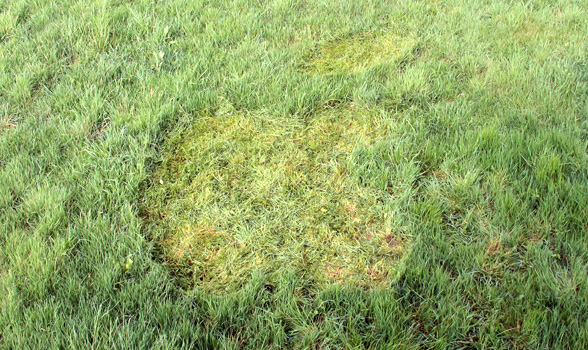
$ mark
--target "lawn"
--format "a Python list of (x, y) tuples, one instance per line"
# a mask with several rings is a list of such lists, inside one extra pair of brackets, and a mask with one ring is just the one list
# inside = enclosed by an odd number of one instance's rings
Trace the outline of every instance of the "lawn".
[(426, 1), (326, 0), (170, 0), (149, 1), (0, 0), (0, 349), (213, 349), (588, 349), (588, 2), (581, 0), (430, 0)]

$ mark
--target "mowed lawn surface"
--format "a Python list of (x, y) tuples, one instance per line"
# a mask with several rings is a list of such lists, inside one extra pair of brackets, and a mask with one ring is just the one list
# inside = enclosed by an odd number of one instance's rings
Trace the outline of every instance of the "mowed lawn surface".
[(588, 1), (477, 1), (471, 0), (415, 1), (330, 0), (102, 1), (0, 1), (0, 349), (138, 348), (398, 349), (581, 349), (588, 348)]

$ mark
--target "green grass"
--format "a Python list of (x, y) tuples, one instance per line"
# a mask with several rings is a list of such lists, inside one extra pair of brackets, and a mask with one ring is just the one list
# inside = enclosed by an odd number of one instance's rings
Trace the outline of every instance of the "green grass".
[[(181, 1), (0, 1), (0, 348), (301, 348), (524, 348), (582, 349), (588, 346), (588, 173), (588, 2), (575, 0), (493, 1), (454, 0), (440, 1)], [(378, 235), (396, 239), (402, 250), (389, 256)], [(344, 209), (350, 204), (357, 210), (357, 225)], [(371, 263), (383, 277), (373, 278)], [(368, 232), (366, 241), (351, 239)]]

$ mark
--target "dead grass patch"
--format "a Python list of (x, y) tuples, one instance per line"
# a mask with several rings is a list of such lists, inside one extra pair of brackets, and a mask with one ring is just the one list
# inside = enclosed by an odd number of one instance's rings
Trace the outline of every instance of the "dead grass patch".
[(310, 71), (317, 73), (327, 73), (340, 71), (353, 73), (371, 67), (381, 64), (390, 64), (406, 60), (415, 54), (417, 50), (417, 41), (409, 37), (404, 37), (390, 33), (377, 35), (373, 33), (364, 33), (330, 42), (318, 48), (309, 59), (307, 64)]
[(387, 129), (372, 112), (350, 107), (326, 111), (310, 121), (234, 113), (199, 119), (188, 131), (171, 140), (167, 160), (156, 173), (154, 184), (147, 196), (151, 205), (150, 212), (163, 221), (168, 228), (163, 241), (167, 258), (191, 268), (194, 280), (201, 288), (212, 291), (234, 290), (246, 282), (255, 271), (273, 275), (283, 269), (293, 270), (301, 276), (317, 284), (347, 282), (366, 287), (382, 286), (394, 276), (395, 266), (405, 250), (408, 243), (392, 231), (392, 218), (385, 216), (385, 191), (359, 184), (349, 173), (351, 155), (357, 147), (370, 145), (386, 136)]

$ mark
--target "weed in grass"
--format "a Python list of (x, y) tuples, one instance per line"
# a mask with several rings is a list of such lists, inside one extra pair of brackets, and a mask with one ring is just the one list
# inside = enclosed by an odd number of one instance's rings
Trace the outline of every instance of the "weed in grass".
[(388, 217), (385, 210), (388, 194), (385, 189), (361, 184), (354, 175), (353, 153), (362, 148), (368, 148), (385, 138), (388, 133), (386, 126), (373, 111), (349, 107), (326, 110), (311, 120), (271, 117), (236, 112), (201, 118), (188, 129), (171, 140), (166, 161), (156, 173), (154, 184), (150, 190), (148, 211), (157, 217), (164, 217), (161, 223), (166, 229), (162, 241), (169, 259), (180, 265), (189, 265), (193, 272), (192, 276), (202, 289), (219, 291), (234, 290), (245, 283), (256, 270), (270, 275), (287, 268), (315, 284), (347, 282), (364, 287), (385, 286), (395, 274), (395, 266), (407, 248), (407, 239), (393, 231), (394, 218)]

